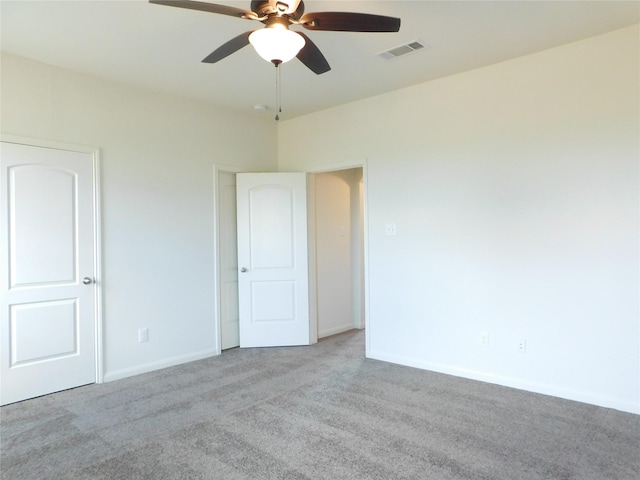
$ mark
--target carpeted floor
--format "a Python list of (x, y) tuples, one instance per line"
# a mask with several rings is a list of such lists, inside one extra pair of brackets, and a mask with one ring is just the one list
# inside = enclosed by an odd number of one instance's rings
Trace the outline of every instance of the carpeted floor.
[(394, 479), (520, 479), (633, 480), (640, 478), (640, 416), (550, 397), (371, 360), (364, 359), (364, 332), (355, 331), (332, 337), (310, 347), (230, 350), (221, 356), (110, 383), (79, 388), (3, 407), (1, 411), (1, 476), (2, 480), (201, 479)]

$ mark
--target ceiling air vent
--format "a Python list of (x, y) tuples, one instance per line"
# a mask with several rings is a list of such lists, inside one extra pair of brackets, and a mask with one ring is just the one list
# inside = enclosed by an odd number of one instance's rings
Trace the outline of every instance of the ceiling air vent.
[(415, 40), (408, 43), (400, 45), (388, 50), (378, 53), (377, 55), (385, 59), (392, 59), (400, 57), (428, 47), (428, 46), (416, 40)]

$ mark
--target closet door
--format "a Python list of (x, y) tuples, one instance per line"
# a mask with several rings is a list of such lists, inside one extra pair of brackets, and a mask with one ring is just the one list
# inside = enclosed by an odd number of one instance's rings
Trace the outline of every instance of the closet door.
[(94, 201), (94, 154), (1, 142), (1, 180), (2, 194), (0, 202), (2, 255), (0, 319), (1, 364), (0, 403), (6, 404), (90, 383), (96, 382), (96, 317)]

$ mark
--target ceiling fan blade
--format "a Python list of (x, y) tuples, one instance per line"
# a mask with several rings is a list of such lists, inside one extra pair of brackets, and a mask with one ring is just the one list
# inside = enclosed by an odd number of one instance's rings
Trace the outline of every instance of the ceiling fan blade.
[(254, 31), (249, 31), (235, 37), (218, 48), (201, 61), (204, 63), (215, 63), (248, 45), (249, 45), (249, 35)]
[(249, 19), (254, 19), (257, 17), (255, 13), (251, 11), (223, 5), (219, 5), (210, 3), (191, 0), (149, 0), (149, 3), (182, 8), (202, 11)]
[(366, 32), (398, 32), (400, 27), (400, 18), (377, 15), (359, 13), (341, 12), (319, 12), (302, 15), (300, 22), (304, 28), (312, 30), (335, 31)]
[(317, 46), (304, 34), (300, 32), (296, 32), (305, 39), (305, 45), (297, 55), (297, 58), (306, 66), (315, 73), (319, 75), (331, 70), (331, 68), (326, 59)]

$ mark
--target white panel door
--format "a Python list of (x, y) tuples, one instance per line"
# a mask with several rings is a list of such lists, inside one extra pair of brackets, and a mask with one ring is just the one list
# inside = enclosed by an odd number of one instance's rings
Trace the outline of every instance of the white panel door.
[(96, 324), (95, 319), (94, 252), (94, 163), (92, 154), (1, 142), (1, 198), (0, 202), (2, 255), (0, 319), (1, 378), (0, 385), (0, 404), (6, 404), (94, 382), (96, 378), (95, 355)]
[(220, 242), (219, 255), (221, 307), (221, 349), (223, 350), (239, 346), (238, 284), (237, 249), (237, 232), (236, 219), (237, 215), (236, 204), (236, 182), (234, 173), (219, 171), (218, 176), (219, 198), (219, 212)]
[(310, 344), (309, 327), (307, 236), (306, 173), (244, 173), (236, 175), (237, 195), (237, 211), (239, 288), (240, 347), (248, 347), (306, 345)]

